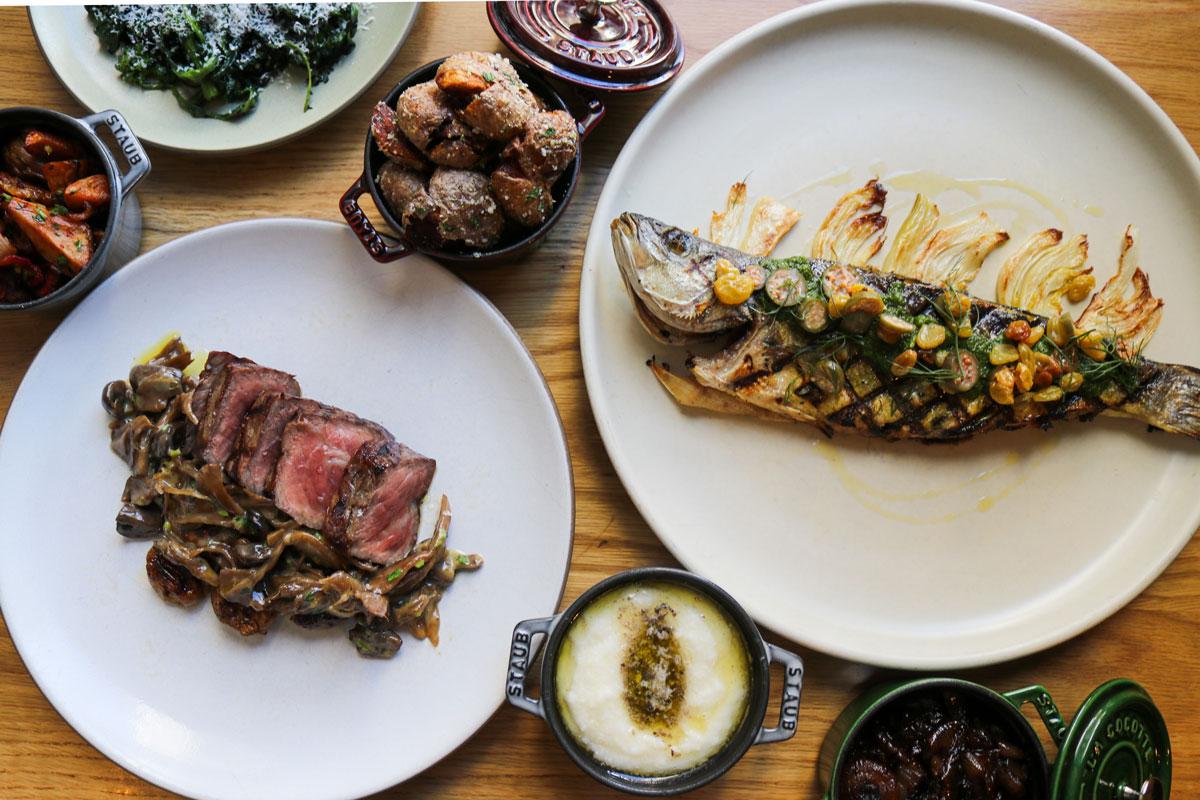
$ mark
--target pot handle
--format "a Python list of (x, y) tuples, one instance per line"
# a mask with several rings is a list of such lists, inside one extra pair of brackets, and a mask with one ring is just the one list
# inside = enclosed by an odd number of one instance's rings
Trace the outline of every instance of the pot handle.
[(367, 176), (364, 171), (342, 196), (339, 202), (339, 208), (347, 223), (358, 237), (360, 242), (375, 261), (382, 263), (388, 263), (412, 254), (414, 250), (402, 243), (380, 234), (360, 206), (358, 198), (365, 193)]
[(1067, 728), (1062, 715), (1048, 691), (1042, 685), (1033, 685), (1001, 694), (1006, 700), (1019, 709), (1027, 702), (1034, 706), (1056, 745), (1061, 746), (1066, 737)]
[(577, 128), (581, 141), (586, 140), (591, 133), (605, 115), (606, 109), (603, 103), (595, 97), (577, 95), (578, 99), (586, 105), (586, 110), (582, 117), (576, 116)]
[(506, 694), (509, 703), (518, 708), (544, 719), (545, 715), (541, 705), (541, 700), (529, 697), (526, 693), (525, 682), (530, 664), (535, 654), (532, 637), (539, 634), (546, 635), (558, 618), (553, 616), (521, 621), (515, 626), (511, 644), (507, 679)]
[(760, 728), (753, 744), (773, 743), (787, 740), (794, 736), (797, 726), (804, 668), (802, 659), (798, 655), (768, 643), (767, 648), (770, 662), (784, 665), (784, 676), (782, 700), (779, 720), (776, 726), (771, 728)]
[(78, 119), (97, 133), (100, 125), (106, 125), (115, 139), (127, 164), (127, 170), (120, 175), (120, 187), (121, 197), (126, 195), (151, 171), (151, 163), (141, 142), (132, 131), (121, 113), (113, 109), (100, 111)]

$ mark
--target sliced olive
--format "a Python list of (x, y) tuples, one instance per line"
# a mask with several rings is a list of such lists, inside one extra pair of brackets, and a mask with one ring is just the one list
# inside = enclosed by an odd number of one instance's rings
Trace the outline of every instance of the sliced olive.
[(827, 306), (821, 299), (809, 298), (804, 301), (799, 312), (801, 326), (808, 333), (820, 333), (828, 327), (830, 321)]
[(776, 304), (783, 307), (789, 307), (799, 304), (805, 297), (807, 288), (805, 280), (797, 269), (785, 267), (775, 271), (766, 279), (765, 288), (768, 297)]
[(845, 382), (844, 372), (840, 364), (832, 358), (819, 359), (813, 366), (810, 375), (812, 383), (828, 395), (835, 395), (840, 394)]

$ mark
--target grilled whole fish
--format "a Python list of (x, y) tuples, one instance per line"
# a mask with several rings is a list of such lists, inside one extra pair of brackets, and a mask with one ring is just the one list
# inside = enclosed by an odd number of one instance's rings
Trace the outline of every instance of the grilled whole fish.
[(1129, 351), (1128, 343), (1101, 331), (1075, 331), (1069, 317), (1051, 318), (966, 295), (943, 286), (853, 266), (806, 258), (773, 259), (750, 255), (712, 242), (648, 217), (626, 212), (611, 223), (615, 256), (641, 323), (654, 338), (681, 345), (719, 335), (738, 335), (717, 355), (689, 357), (690, 381), (652, 364), (664, 385), (682, 403), (712, 410), (794, 420), (816, 425), (827, 433), (848, 432), (899, 440), (956, 441), (990, 430), (1049, 426), (1061, 420), (1088, 420), (1101, 413), (1133, 418), (1157, 429), (1200, 438), (1200, 370), (1187, 366), (1156, 363)]

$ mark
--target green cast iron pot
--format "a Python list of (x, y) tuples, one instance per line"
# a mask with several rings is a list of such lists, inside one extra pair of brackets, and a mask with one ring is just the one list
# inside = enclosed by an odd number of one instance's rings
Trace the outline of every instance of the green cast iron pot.
[[(839, 782), (844, 760), (857, 736), (885, 709), (924, 692), (951, 690), (975, 700), (981, 709), (990, 709), (993, 720), (1004, 727), (1031, 757), (1030, 794), (1031, 800), (1165, 800), (1170, 796), (1171, 758), (1169, 738), (1163, 718), (1144, 689), (1132, 681), (1120, 678), (1103, 684), (1085, 700), (1069, 726), (1046, 688), (1037, 685), (1002, 693), (966, 680), (936, 677), (883, 684), (864, 693), (844, 709), (832, 725), (822, 745), (817, 769), (826, 800), (837, 800), (841, 788)], [(1059, 751), (1057, 762), (1050, 764), (1038, 736), (1020, 710), (1027, 702), (1034, 707)]]

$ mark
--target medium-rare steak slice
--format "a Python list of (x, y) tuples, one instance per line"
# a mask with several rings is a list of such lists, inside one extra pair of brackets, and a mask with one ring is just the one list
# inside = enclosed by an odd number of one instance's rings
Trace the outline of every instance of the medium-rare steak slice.
[(280, 455), (284, 427), (300, 412), (319, 410), (323, 406), (316, 401), (305, 398), (272, 393), (259, 396), (245, 417), (237, 447), (227, 470), (245, 489), (263, 496), (271, 491), (276, 465)]
[(298, 413), (283, 429), (280, 455), (275, 468), (274, 497), (276, 506), (304, 525), (319, 530), (323, 529), (328, 509), (336, 498), (346, 466), (354, 454), (367, 442), (392, 439), (390, 434), (379, 425), (338, 409), (322, 407), (318, 410)]
[(193, 414), (198, 420), (202, 420), (214, 385), (222, 367), (228, 363), (246, 360), (224, 351), (212, 351), (207, 356), (204, 368), (199, 376), (197, 386), (193, 392), (190, 404)]
[(387, 564), (405, 556), (413, 547), (420, 518), (420, 502), (427, 492), (436, 468), (436, 462), (397, 442), (383, 441), (364, 444), (349, 462), (343, 475), (337, 499), (329, 512), (324, 531), (331, 542), (352, 557), (379, 564)]
[(223, 364), (217, 370), (201, 416), (199, 409), (193, 407), (199, 419), (196, 444), (199, 457), (207, 463), (224, 464), (230, 456), (237, 442), (244, 416), (262, 393), (281, 393), (287, 395), (300, 395), (300, 388), (293, 376), (285, 372), (265, 367), (243, 358)]

